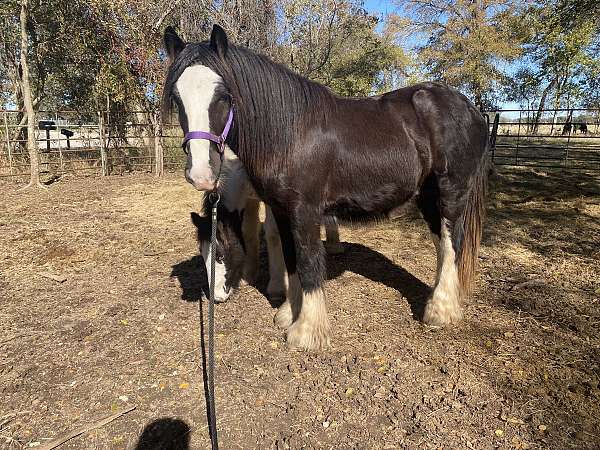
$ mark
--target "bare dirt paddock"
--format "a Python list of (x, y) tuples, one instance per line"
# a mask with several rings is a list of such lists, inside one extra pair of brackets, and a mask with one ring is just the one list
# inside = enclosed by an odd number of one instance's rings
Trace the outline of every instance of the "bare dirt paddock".
[[(600, 191), (598, 178), (581, 173), (563, 174), (515, 170), (501, 172), (491, 181), (488, 219), (475, 294), (465, 309), (465, 321), (458, 327), (442, 330), (427, 328), (416, 319), (435, 273), (434, 250), (424, 223), (412, 212), (389, 223), (340, 230), (347, 252), (329, 258), (329, 281), (326, 287), (333, 330), (333, 348), (319, 355), (287, 351), (282, 333), (272, 323), (274, 310), (260, 290), (245, 286), (231, 302), (217, 306), (217, 409), (221, 448), (449, 449), (528, 448), (600, 448), (600, 239)], [(17, 193), (15, 184), (1, 183), (0, 222), (0, 448), (9, 449), (29, 448), (134, 404), (136, 409), (108, 424), (68, 441), (60, 449), (200, 449), (209, 447), (198, 342), (198, 308), (200, 267), (188, 212), (199, 209), (198, 194), (178, 175), (160, 179), (137, 176), (69, 179), (53, 184), (48, 191)], [(62, 283), (43, 277), (42, 272), (67, 277)], [(264, 290), (265, 274), (258, 284)]]

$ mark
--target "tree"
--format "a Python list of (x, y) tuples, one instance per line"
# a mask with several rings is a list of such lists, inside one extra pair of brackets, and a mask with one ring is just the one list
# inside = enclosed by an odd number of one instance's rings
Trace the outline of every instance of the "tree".
[(384, 32), (378, 34), (377, 29), (380, 20), (366, 11), (360, 2), (328, 0), (324, 1), (308, 0), (283, 0), (279, 26), (281, 37), (274, 57), (302, 75), (325, 84), (339, 94), (346, 95), (368, 95), (381, 89), (389, 88), (396, 83), (408, 62), (408, 57), (395, 42), (399, 31), (395, 26), (398, 22), (396, 16), (386, 22)]
[[(525, 45), (526, 60), (533, 69), (542, 88), (534, 124), (535, 132), (548, 98), (552, 94), (554, 100), (553, 105), (556, 110), (562, 106), (570, 108), (581, 99), (585, 85), (585, 73), (594, 73), (593, 68), (596, 64), (592, 45), (598, 36), (598, 16), (592, 12), (599, 10), (598, 5), (586, 4), (587, 0), (543, 0), (535, 3), (525, 10), (523, 16), (523, 24), (530, 33)], [(590, 11), (581, 11), (581, 7), (591, 7)], [(557, 115), (555, 110), (553, 119), (555, 123)]]
[(39, 155), (37, 145), (35, 138), (35, 113), (32, 96), (30, 81), (28, 57), (28, 35), (27, 30), (29, 14), (29, 0), (22, 0), (20, 11), (20, 35), (21, 39), (20, 46), (20, 87), (23, 97), (27, 118), (27, 147), (29, 152), (30, 162), (30, 183), (25, 187), (43, 187), (40, 182), (39, 171)]
[(430, 75), (434, 78), (445, 82), (467, 93), (478, 107), (483, 108), (492, 107), (500, 95), (500, 87), (506, 76), (501, 69), (502, 63), (515, 60), (520, 54), (521, 30), (515, 24), (516, 7), (512, 2), (504, 0), (408, 0), (400, 3), (412, 16), (417, 29), (429, 36), (426, 43), (419, 47), (420, 56)]

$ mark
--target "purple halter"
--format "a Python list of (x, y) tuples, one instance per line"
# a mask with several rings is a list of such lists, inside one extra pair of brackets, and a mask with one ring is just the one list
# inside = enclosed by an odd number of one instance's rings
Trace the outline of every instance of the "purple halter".
[(185, 149), (187, 143), (191, 140), (198, 139), (207, 140), (211, 141), (217, 144), (219, 153), (223, 154), (224, 150), (225, 142), (232, 125), (233, 119), (233, 107), (231, 107), (228, 116), (227, 121), (223, 130), (220, 136), (215, 135), (209, 132), (201, 131), (191, 131), (186, 133), (181, 147)]

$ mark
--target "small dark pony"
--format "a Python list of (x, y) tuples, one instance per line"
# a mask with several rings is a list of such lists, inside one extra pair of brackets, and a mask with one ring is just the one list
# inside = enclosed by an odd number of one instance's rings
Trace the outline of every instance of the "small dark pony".
[(464, 95), (441, 83), (422, 83), (370, 98), (344, 98), (250, 50), (230, 45), (224, 30), (215, 25), (208, 42), (185, 44), (171, 27), (166, 29), (164, 38), (170, 65), (164, 88), (164, 104), (168, 110), (172, 103), (177, 104), (182, 131), (206, 131), (218, 135), (225, 127), (229, 113), (233, 109), (233, 126), (222, 148), (207, 140), (191, 140), (184, 145), (188, 157), (185, 177), (199, 190), (221, 189), (220, 170), (227, 161), (238, 160), (254, 191), (271, 209), (279, 230), (289, 281), (287, 300), (278, 310), (274, 322), (287, 329), (288, 346), (306, 349), (320, 349), (329, 345), (330, 331), (323, 289), (325, 266), (324, 251), (319, 232), (322, 216), (334, 216), (342, 220), (371, 220), (387, 216), (401, 205), (411, 200), (415, 201), (430, 229), (437, 252), (437, 274), (433, 291), (425, 306), (423, 322), (435, 326), (455, 323), (462, 317), (460, 302), (471, 290), (482, 229), (487, 168), (488, 130), (484, 118)]

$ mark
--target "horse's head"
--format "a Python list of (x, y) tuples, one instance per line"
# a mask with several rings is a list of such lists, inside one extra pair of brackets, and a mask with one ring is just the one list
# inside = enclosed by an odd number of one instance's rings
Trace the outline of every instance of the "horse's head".
[[(225, 302), (234, 290), (238, 288), (242, 276), (245, 254), (239, 233), (222, 221), (217, 222), (217, 232), (215, 258), (215, 302)], [(191, 212), (191, 219), (197, 230), (197, 237), (205, 264), (207, 274), (210, 282), (210, 243), (212, 235), (211, 222), (210, 217), (201, 216), (194, 212)]]
[[(222, 28), (215, 24), (209, 42), (194, 44), (187, 44), (180, 38), (172, 27), (167, 27), (164, 36), (164, 44), (170, 63), (164, 90), (164, 105), (170, 107), (174, 102), (177, 106), (180, 124), (185, 134), (189, 132), (206, 132), (219, 137), (225, 130), (229, 115), (233, 107), (232, 97), (219, 73), (224, 70), (228, 44), (227, 36)], [(232, 129), (222, 146), (208, 139), (195, 137), (184, 143), (183, 149), (187, 155), (185, 177), (195, 188), (201, 191), (211, 190), (215, 187), (223, 165), (236, 158), (229, 145), (232, 141)]]

